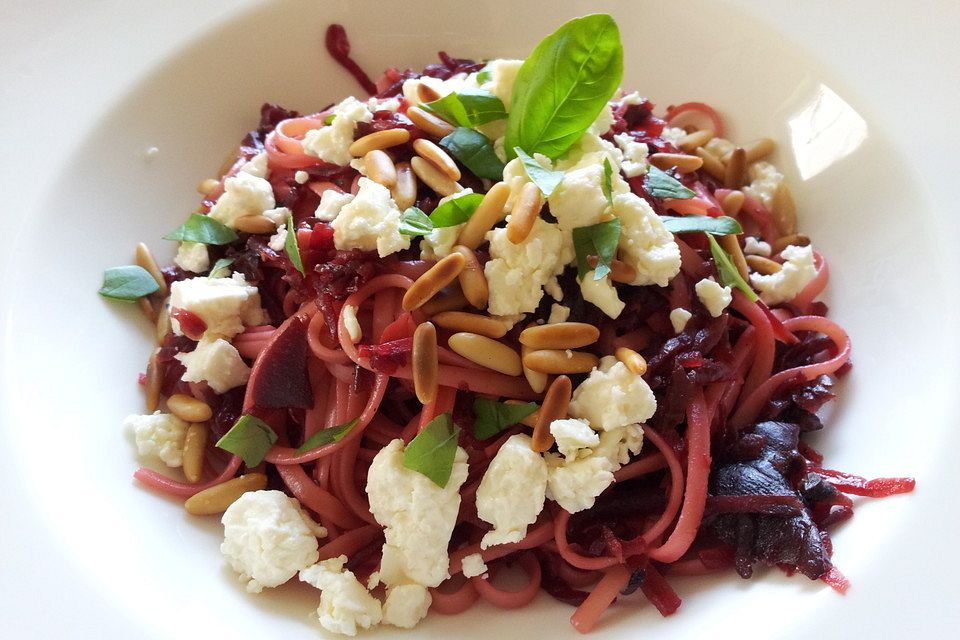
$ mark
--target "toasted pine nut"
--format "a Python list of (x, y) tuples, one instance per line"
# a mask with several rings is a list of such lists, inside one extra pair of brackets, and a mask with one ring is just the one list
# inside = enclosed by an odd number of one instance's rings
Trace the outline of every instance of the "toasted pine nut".
[[(775, 149), (775, 142), (769, 138), (761, 138), (743, 146), (746, 155), (744, 160), (749, 164), (769, 156)], [(722, 160), (727, 164), (732, 152), (725, 155)]]
[(703, 167), (704, 161), (701, 157), (693, 155), (665, 153), (656, 153), (649, 156), (649, 161), (655, 166), (663, 170), (667, 170), (674, 167), (681, 173), (691, 173)]
[(192, 483), (200, 481), (209, 428), (203, 423), (194, 423), (187, 426), (182, 457), (184, 474), (187, 480)]
[(196, 493), (185, 501), (184, 506), (187, 512), (193, 515), (210, 515), (222, 513), (243, 494), (249, 491), (255, 491), (265, 489), (267, 485), (267, 478), (265, 474), (259, 473), (248, 473)]
[(162, 302), (158, 311), (157, 316), (155, 335), (158, 345), (161, 345), (166, 336), (171, 330), (171, 325), (169, 313), (170, 304), (168, 296)]
[(461, 176), (461, 171), (452, 158), (440, 147), (431, 141), (423, 138), (414, 141), (413, 146), (415, 152), (433, 165), (450, 179), (454, 181), (459, 180)]
[(634, 350), (627, 347), (620, 347), (615, 350), (615, 357), (626, 366), (628, 370), (637, 375), (644, 375), (647, 369), (647, 364), (644, 358)]
[(403, 144), (409, 141), (410, 137), (410, 133), (407, 129), (401, 128), (394, 128), (379, 131), (366, 135), (354, 141), (348, 148), (349, 153), (355, 157), (362, 157), (372, 150), (384, 149)]
[(442, 97), (436, 90), (422, 82), (417, 82), (417, 95), (421, 102), (426, 103), (438, 100)]
[(396, 164), (396, 183), (392, 190), (392, 196), (401, 212), (414, 205), (416, 201), (417, 191), (417, 185), (416, 178), (408, 161)]
[(489, 287), (483, 270), (473, 250), (461, 245), (453, 247), (454, 252), (460, 253), (465, 259), (465, 266), (459, 277), (459, 282), (464, 295), (473, 307), (481, 309), (486, 306), (489, 294)]
[(158, 313), (153, 304), (148, 296), (144, 296), (137, 299), (138, 306), (145, 317), (152, 323), (156, 323), (158, 319)]
[(495, 339), (503, 337), (507, 332), (507, 327), (503, 322), (490, 317), (474, 313), (455, 311), (446, 311), (435, 315), (431, 319), (440, 327), (453, 331), (474, 333)]
[(137, 265), (147, 270), (157, 283), (159, 288), (156, 294), (162, 297), (167, 295), (168, 291), (167, 285), (160, 268), (155, 259), (152, 253), (145, 243), (139, 242), (136, 247), (135, 254)]
[(439, 365), (436, 329), (431, 322), (424, 322), (417, 326), (413, 337), (412, 358), (412, 370), (415, 392), (418, 399), (422, 404), (426, 405), (436, 397), (439, 377)]
[(781, 269), (781, 265), (777, 262), (765, 257), (756, 255), (746, 256), (746, 262), (753, 271), (759, 273), (766, 275), (770, 275), (779, 272)]
[(807, 246), (811, 243), (809, 237), (805, 235), (795, 233), (779, 238), (771, 244), (771, 251), (774, 255), (778, 254), (789, 245), (797, 246)]
[(208, 178), (203, 180), (198, 184), (197, 188), (197, 192), (205, 196), (210, 194), (212, 192), (219, 186), (220, 182), (219, 180), (212, 178)]
[[(617, 282), (630, 284), (636, 279), (637, 275), (636, 269), (632, 266), (619, 260), (615, 259), (611, 261), (610, 268), (611, 270), (609, 276), (612, 281)], [(599, 257), (592, 255), (587, 257), (588, 264), (595, 269), (599, 261)]]
[(459, 253), (452, 253), (442, 259), (417, 279), (414, 283), (406, 292), (402, 300), (402, 307), (406, 312), (420, 307), (434, 296), (444, 287), (451, 283), (461, 273), (465, 266), (465, 257)]
[(459, 285), (455, 283), (453, 286), (445, 288), (421, 306), (420, 310), (425, 316), (430, 317), (445, 311), (458, 310), (465, 308), (469, 304)]
[[(539, 408), (521, 420), (519, 423), (532, 428), (535, 427), (539, 414)], [(528, 404), (528, 401), (525, 401), (513, 399), (508, 399), (503, 402), (509, 405), (519, 405)], [(545, 379), (547, 377), (543, 374)], [(541, 389), (538, 393), (543, 390)]]
[(417, 106), (410, 106), (406, 113), (407, 117), (421, 130), (428, 135), (435, 138), (441, 138), (453, 132), (455, 128), (453, 126), (437, 116)]
[(718, 242), (721, 246), (731, 257), (739, 273), (745, 280), (749, 281), (749, 271), (738, 237), (734, 235), (725, 235), (717, 238)]
[(212, 418), (213, 413), (211, 407), (204, 402), (191, 396), (184, 394), (174, 394), (167, 399), (167, 406), (171, 413), (182, 420), (193, 423), (204, 422)]
[(724, 184), (727, 188), (735, 189), (743, 185), (746, 178), (746, 153), (743, 148), (737, 147), (732, 153), (729, 160), (726, 165), (723, 178)]
[(477, 249), (484, 241), (486, 233), (504, 217), (503, 209), (510, 194), (510, 188), (504, 182), (499, 182), (491, 187), (475, 211), (460, 232), (457, 243), (473, 250)]
[(270, 219), (262, 215), (249, 215), (238, 218), (234, 222), (234, 226), (237, 231), (256, 235), (269, 234), (276, 232), (276, 224)]
[(703, 160), (703, 164), (702, 169), (714, 178), (718, 180), (723, 180), (726, 170), (722, 162), (703, 147), (699, 147), (693, 152)]
[[(523, 364), (522, 368), (524, 376), (531, 387), (536, 393), (542, 393), (546, 387), (549, 377), (546, 373), (535, 371)], [(521, 361), (526, 357), (529, 352), (534, 350), (521, 344)]]
[(740, 190), (732, 190), (726, 195), (721, 203), (721, 207), (726, 215), (734, 216), (738, 214), (742, 208), (745, 200), (745, 195)]
[(598, 357), (590, 353), (577, 351), (554, 349), (539, 349), (528, 352), (523, 358), (523, 365), (533, 370), (548, 374), (588, 373), (600, 363)]
[(554, 439), (550, 431), (552, 421), (566, 417), (572, 393), (572, 383), (566, 375), (559, 375), (551, 384), (546, 393), (538, 413), (538, 417), (533, 430), (531, 448), (538, 453), (546, 452), (553, 444)]
[(797, 232), (797, 227), (796, 206), (791, 191), (785, 182), (781, 181), (779, 185), (774, 193), (770, 210), (771, 214), (778, 229), (782, 235), (789, 235)]
[(507, 225), (507, 237), (513, 244), (519, 244), (527, 238), (543, 206), (542, 194), (538, 186), (532, 182), (524, 184), (512, 208), (510, 219)]
[(413, 156), (410, 161), (413, 171), (419, 179), (438, 194), (444, 197), (452, 195), (463, 190), (462, 186), (452, 180), (438, 169), (431, 163), (419, 156)]
[(384, 150), (371, 150), (364, 155), (364, 168), (369, 178), (374, 181), (390, 189), (394, 187), (397, 183), (397, 170), (392, 159)]
[(679, 140), (677, 146), (686, 153), (694, 153), (697, 148), (705, 145), (715, 136), (715, 132), (711, 129), (703, 129), (688, 134)]
[(448, 340), (448, 345), (451, 350), (469, 360), (482, 366), (507, 375), (518, 376), (522, 373), (521, 357), (518, 353), (508, 346), (496, 340), (478, 334), (466, 332), (460, 332), (452, 335)]
[(159, 350), (154, 350), (149, 357), (145, 374), (145, 404), (147, 413), (152, 413), (157, 410), (159, 406), (163, 376), (163, 369), (162, 365), (158, 360), (158, 354)]
[(519, 337), (520, 343), (535, 349), (574, 349), (592, 344), (598, 340), (600, 333), (599, 329), (593, 325), (579, 322), (561, 322), (557, 323), (532, 326), (524, 330)]

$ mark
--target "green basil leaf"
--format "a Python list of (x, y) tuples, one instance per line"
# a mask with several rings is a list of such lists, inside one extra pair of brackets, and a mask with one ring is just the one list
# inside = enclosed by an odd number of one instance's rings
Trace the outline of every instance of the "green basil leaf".
[(611, 207), (613, 206), (612, 180), (613, 169), (608, 157), (605, 155), (603, 165), (603, 171), (602, 190), (606, 199)]
[(413, 236), (418, 236), (427, 235), (433, 230), (434, 226), (429, 216), (417, 207), (411, 205), (402, 215), (399, 228), (399, 232), (404, 235)]
[(623, 74), (623, 52), (618, 28), (612, 17), (606, 14), (593, 14), (569, 21), (540, 43), (519, 69), (512, 91), (512, 106), (508, 118), (505, 148), (511, 158), (515, 147), (520, 147), (531, 154), (538, 152), (555, 159), (564, 153), (590, 126), (618, 88)]
[(226, 434), (216, 443), (217, 447), (241, 457), (247, 467), (254, 467), (261, 463), (272, 445), (277, 441), (278, 437), (269, 425), (253, 415), (242, 415)]
[(184, 224), (163, 237), (165, 240), (185, 241), (201, 243), (209, 245), (224, 245), (235, 241), (238, 237), (234, 230), (207, 215), (193, 213)]
[(498, 98), (489, 92), (477, 89), (468, 89), (458, 92), (453, 92), (435, 101), (422, 104), (421, 107), (439, 116), (448, 122), (457, 126), (474, 128), (479, 125), (508, 117), (503, 102)]
[(301, 257), (298, 246), (296, 233), (292, 217), (287, 219), (287, 234), (285, 242), (285, 248), (289, 258), (294, 267), (303, 275), (305, 274)]
[(538, 162), (525, 152), (519, 147), (515, 147), (514, 152), (523, 164), (526, 172), (531, 181), (535, 183), (543, 194), (545, 198), (549, 198), (555, 189), (560, 183), (564, 176), (564, 172), (545, 169)]
[(330, 113), (324, 118), (323, 123), (328, 126), (332, 124), (336, 117), (337, 117), (335, 113)]
[(487, 439), (518, 423), (538, 409), (538, 405), (532, 402), (524, 404), (515, 405), (498, 402), (484, 398), (479, 397), (475, 399), (473, 407), (475, 416), (475, 420), (473, 429), (475, 437), (480, 440)]
[(472, 129), (460, 127), (450, 134), (440, 140), (439, 144), (478, 177), (494, 180), (500, 180), (503, 174), (504, 166), (503, 162), (498, 158), (490, 141), (486, 136)]
[(707, 233), (707, 237), (709, 241), (711, 253), (715, 261), (719, 278), (722, 285), (734, 287), (744, 293), (749, 300), (753, 302), (757, 301), (758, 297), (748, 283), (743, 279), (730, 256), (719, 244), (712, 234)]
[(302, 454), (317, 448), (333, 443), (338, 442), (346, 436), (359, 421), (359, 417), (341, 425), (336, 426), (328, 429), (323, 429), (317, 432), (301, 445), (297, 450), (297, 454)]
[(447, 412), (439, 415), (429, 423), (424, 428), (406, 447), (403, 453), (403, 466), (426, 476), (441, 488), (445, 487), (450, 477), (461, 429), (452, 422), (451, 414)]
[(489, 63), (488, 63), (477, 72), (476, 79), (477, 84), (480, 85), (491, 80), (492, 76)]
[(610, 265), (615, 256), (620, 237), (621, 227), (619, 217), (608, 221), (584, 227), (573, 228), (572, 235), (577, 260), (578, 272), (578, 278), (582, 280), (591, 269), (588, 260), (588, 256), (595, 255), (599, 259), (594, 269), (594, 280), (600, 280), (610, 272)]
[(483, 198), (483, 194), (470, 193), (466, 195), (454, 198), (444, 203), (435, 209), (430, 215), (430, 220), (434, 228), (447, 227), (464, 223), (471, 217), (479, 205)]
[[(234, 258), (220, 258), (209, 272), (209, 277), (212, 278), (229, 275), (229, 268), (234, 262)], [(227, 273), (220, 274), (221, 271), (225, 271)]]
[(726, 216), (715, 217), (698, 215), (689, 215), (685, 216), (659, 216), (666, 228), (673, 233), (704, 232), (718, 235), (742, 234), (742, 227), (736, 219)]
[(113, 299), (129, 301), (133, 301), (155, 292), (159, 289), (159, 285), (152, 275), (140, 266), (131, 265), (109, 268), (104, 271), (102, 285), (98, 292), (102, 296)]
[(644, 180), (644, 187), (648, 194), (657, 198), (687, 199), (695, 197), (695, 193), (670, 175), (653, 165), (649, 165)]

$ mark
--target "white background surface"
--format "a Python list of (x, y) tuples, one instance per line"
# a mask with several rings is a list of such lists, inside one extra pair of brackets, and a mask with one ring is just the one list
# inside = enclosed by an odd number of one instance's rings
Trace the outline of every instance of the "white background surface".
[[(0, 255), (0, 480), (0, 635), (11, 638), (193, 638), (204, 634), (316, 638), (320, 629), (306, 618), (317, 595), (296, 585), (258, 596), (247, 596), (220, 560), (218, 524), (187, 518), (179, 506), (140, 489), (130, 477), (137, 463), (119, 422), (142, 405), (135, 382), (150, 345), (137, 311), (104, 302), (95, 293), (102, 268), (130, 261), (134, 241), (144, 239), (156, 248), (196, 201), (192, 189), (255, 122), (260, 101), (271, 100), (302, 109), (318, 108), (356, 89), (344, 73), (330, 72), (321, 38), (331, 19), (346, 22), (357, 60), (373, 75), (387, 65), (422, 67), (440, 47), (455, 55), (521, 55), (566, 18), (600, 8), (616, 10), (626, 44), (626, 87), (637, 87), (661, 106), (687, 99), (706, 99), (725, 113), (735, 139), (769, 134), (782, 142), (778, 159), (795, 186), (803, 225), (832, 262), (832, 315), (852, 332), (855, 368), (827, 431), (817, 441), (835, 467), (867, 475), (916, 475), (920, 486), (914, 495), (859, 505), (857, 516), (835, 534), (836, 561), (855, 584), (845, 598), (800, 578), (789, 580), (769, 571), (746, 583), (731, 575), (704, 581), (677, 581), (684, 607), (667, 621), (634, 598), (610, 614), (602, 637), (727, 636), (745, 628), (771, 638), (949, 636), (957, 626), (957, 475), (951, 458), (958, 445), (958, 293), (955, 275), (960, 253), (956, 169), (960, 8), (953, 2), (886, 3), (881, 11), (868, 2), (725, 2), (539, 3), (394, 3), (298, 2), (274, 3), (207, 1), (53, 3), (7, 0), (0, 9), (0, 173), (4, 250)], [(418, 633), (428, 637), (509, 635), (572, 637), (567, 608), (540, 596), (537, 610), (507, 613), (480, 608), (469, 618), (433, 617)]]

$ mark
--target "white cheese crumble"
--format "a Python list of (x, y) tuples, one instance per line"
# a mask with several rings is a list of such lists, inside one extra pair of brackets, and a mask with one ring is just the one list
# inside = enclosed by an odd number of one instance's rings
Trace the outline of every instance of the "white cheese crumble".
[(495, 59), (487, 63), (486, 68), (491, 78), (480, 87), (489, 91), (503, 102), (505, 108), (508, 112), (512, 105), (512, 90), (518, 72), (524, 61), (511, 59)]
[(656, 400), (650, 388), (641, 376), (633, 373), (621, 362), (610, 356), (606, 356), (599, 362), (599, 368), (594, 368), (586, 379), (574, 391), (569, 407), (570, 417), (586, 419), (593, 428), (605, 431), (616, 429), (634, 423), (641, 423), (652, 417), (656, 410)]
[(408, 629), (413, 628), (422, 619), (426, 616), (432, 601), (432, 597), (427, 589), (421, 585), (415, 584), (405, 584), (388, 588), (382, 610), (382, 623)]
[(551, 310), (547, 322), (549, 324), (554, 324), (567, 321), (569, 319), (571, 311), (569, 307), (555, 303), (551, 305)]
[(692, 316), (692, 313), (683, 308), (675, 308), (670, 312), (669, 317), (670, 321), (675, 333), (680, 334), (685, 328), (687, 323)]
[(422, 84), (436, 92), (439, 96), (444, 97), (454, 92), (459, 92), (465, 89), (477, 89), (476, 74), (467, 74), (459, 73), (445, 80), (428, 76), (423, 76), (405, 80), (402, 86), (403, 97), (411, 107), (422, 104), (416, 86)]
[(317, 611), (320, 625), (328, 631), (355, 637), (358, 629), (368, 629), (380, 623), (383, 616), (380, 602), (368, 592), (351, 571), (343, 569), (347, 559), (346, 555), (341, 556), (323, 561), (300, 571), (299, 577), (301, 581), (306, 582), (321, 590), (320, 602)]
[(157, 411), (152, 414), (146, 415), (129, 415), (124, 421), (124, 427), (133, 431), (138, 452), (140, 456), (154, 456), (160, 459), (169, 467), (182, 467), (182, 456), (186, 431), (188, 424), (176, 416)]
[(600, 441), (599, 434), (590, 427), (587, 421), (579, 419), (558, 419), (550, 423), (550, 432), (554, 438), (560, 453), (568, 461), (572, 461), (582, 456), (590, 453), (589, 449), (598, 445)]
[[(260, 306), (260, 298), (256, 286), (248, 285), (242, 273), (235, 273), (229, 278), (219, 278), (197, 277), (172, 283), (170, 303), (171, 307), (188, 311), (199, 317), (206, 325), (205, 336), (230, 338), (243, 331), (245, 326), (255, 326), (263, 323), (264, 313)], [(179, 323), (176, 319), (171, 319), (171, 325), (176, 335), (182, 335)]]
[[(602, 164), (594, 163), (568, 172), (549, 199), (550, 212), (556, 218), (560, 228), (568, 234), (575, 228), (596, 224), (600, 222), (602, 214), (607, 210), (609, 203), (603, 191), (604, 170)], [(614, 174), (611, 181), (612, 193), (616, 195), (628, 193), (629, 186)]]
[(240, 167), (239, 172), (244, 172), (259, 178), (266, 179), (268, 172), (268, 157), (266, 152), (261, 152), (254, 156), (250, 160)]
[(766, 275), (755, 273), (750, 274), (750, 283), (759, 293), (761, 300), (768, 305), (777, 305), (792, 299), (817, 275), (812, 246), (801, 247), (789, 244), (780, 254), (784, 261), (780, 270), (774, 274)]
[(723, 158), (734, 151), (736, 147), (734, 143), (724, 138), (718, 137), (713, 137), (703, 148), (717, 158), (722, 160)]
[(753, 236), (746, 236), (743, 249), (743, 253), (747, 255), (757, 255), (765, 257), (770, 257), (772, 250), (771, 245)]
[(377, 250), (380, 258), (410, 247), (410, 238), (399, 233), (401, 213), (387, 188), (367, 178), (360, 178), (358, 194), (349, 202), (342, 207), (331, 225), (334, 231), (334, 243), (338, 250), (359, 249), (366, 251)]
[(675, 127), (664, 127), (660, 137), (665, 140), (676, 146), (678, 145), (679, 141), (687, 135), (687, 133), (683, 128)]
[(510, 315), (534, 312), (543, 296), (543, 286), (554, 276), (560, 273), (573, 254), (564, 245), (563, 234), (557, 225), (549, 223), (538, 217), (524, 242), (516, 244), (508, 240), (506, 228), (494, 229), (487, 233), (491, 258), (483, 268), (489, 285), (488, 311), (494, 315)]
[(207, 271), (210, 267), (209, 253), (206, 245), (202, 243), (184, 241), (180, 243), (176, 257), (174, 259), (174, 263), (183, 270), (195, 273), (201, 273)]
[[(447, 227), (436, 228), (422, 238), (421, 245), (421, 260), (438, 260), (450, 254), (464, 225), (460, 224)], [(474, 193), (472, 189), (466, 188), (461, 191), (440, 199), (437, 204), (438, 208), (450, 201)]]
[(637, 142), (629, 133), (623, 133), (614, 136), (615, 141), (623, 153), (623, 160), (621, 168), (626, 177), (631, 178), (645, 174), (647, 170), (647, 158), (649, 151), (648, 147), (645, 143)]
[(645, 200), (632, 193), (626, 193), (614, 197), (613, 213), (621, 220), (621, 233), (619, 245), (620, 259), (634, 267), (637, 275), (631, 284), (638, 285), (655, 284), (664, 288), (680, 269), (680, 252), (671, 232), (666, 229), (659, 217)]
[(243, 385), (249, 380), (250, 369), (245, 363), (236, 348), (226, 340), (204, 335), (193, 352), (176, 354), (175, 358), (185, 366), (186, 370), (182, 377), (184, 382), (207, 382), (215, 392), (221, 394), (233, 388)]
[(229, 227), (234, 228), (237, 220), (242, 217), (261, 214), (266, 210), (274, 208), (276, 204), (271, 184), (265, 179), (251, 172), (242, 170), (235, 175), (227, 178), (224, 184), (224, 192), (210, 210), (209, 216)]
[(357, 317), (357, 308), (351, 305), (344, 305), (342, 311), (343, 323), (347, 331), (351, 341), (355, 344), (361, 341), (362, 335), (362, 330)]
[(295, 182), (302, 185), (309, 181), (309, 174), (305, 171), (299, 170), (295, 172), (294, 177)]
[(785, 177), (779, 172), (775, 166), (768, 162), (758, 161), (749, 166), (748, 173), (751, 183), (742, 189), (744, 193), (758, 199), (768, 210), (772, 207), (774, 195)]
[(544, 506), (547, 477), (547, 466), (540, 454), (532, 450), (532, 440), (528, 435), (518, 434), (511, 437), (503, 444), (490, 464), (481, 481), (476, 494), (476, 505), (479, 518), (493, 525), (493, 530), (485, 534), (480, 542), (481, 550), (494, 545), (521, 541), (526, 534), (527, 527), (535, 522)]
[(607, 275), (599, 280), (594, 279), (594, 273), (591, 269), (580, 283), (581, 293), (584, 300), (593, 304), (603, 311), (606, 315), (612, 318), (617, 318), (625, 307), (625, 303), (619, 299), (617, 291)]
[(322, 193), (320, 202), (315, 212), (315, 217), (324, 222), (331, 222), (338, 216), (343, 207), (349, 204), (354, 200), (354, 196), (350, 193), (345, 193), (341, 192), (331, 188), (326, 190)]
[(348, 97), (333, 108), (332, 114), (334, 117), (330, 125), (308, 131), (303, 138), (302, 146), (305, 153), (317, 157), (323, 161), (341, 166), (347, 165), (353, 157), (348, 150), (354, 139), (354, 131), (357, 124), (361, 122), (367, 123), (372, 121), (373, 115), (367, 104), (359, 101), (353, 97)]
[(614, 122), (614, 117), (611, 106), (608, 102), (601, 110), (595, 120), (588, 129), (588, 133), (598, 136), (601, 136), (607, 133), (611, 128)]
[(705, 306), (712, 317), (719, 317), (722, 313), (732, 302), (732, 291), (730, 286), (722, 286), (712, 279), (703, 279), (695, 284), (695, 291), (697, 296), (701, 303)]
[(480, 553), (473, 553), (464, 557), (462, 561), (462, 572), (464, 576), (468, 578), (482, 575), (489, 570)]

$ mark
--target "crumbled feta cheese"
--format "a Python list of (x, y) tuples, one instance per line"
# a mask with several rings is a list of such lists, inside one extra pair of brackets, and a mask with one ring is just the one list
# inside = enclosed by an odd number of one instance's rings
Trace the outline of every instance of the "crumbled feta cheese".
[(570, 417), (586, 419), (593, 428), (605, 431), (615, 429), (634, 423), (641, 423), (652, 417), (656, 409), (656, 400), (650, 388), (641, 376), (633, 373), (621, 362), (609, 355), (600, 360), (599, 368), (594, 368), (586, 379), (574, 391), (569, 407)]
[(597, 446), (601, 441), (598, 433), (591, 429), (587, 421), (579, 419), (558, 419), (550, 423), (550, 433), (554, 437), (560, 453), (568, 462), (589, 453), (589, 448)]
[(599, 280), (594, 279), (594, 271), (590, 270), (580, 283), (581, 292), (583, 299), (595, 305), (611, 318), (617, 318), (625, 307), (625, 303), (619, 299), (617, 291), (608, 277), (604, 277)]
[(299, 170), (295, 172), (294, 177), (295, 182), (302, 185), (309, 181), (309, 174), (305, 171)]
[(718, 137), (713, 137), (703, 148), (717, 158), (722, 160), (723, 158), (734, 151), (736, 147), (734, 143), (724, 138)]
[(356, 635), (358, 628), (368, 629), (380, 623), (383, 616), (380, 602), (368, 592), (351, 571), (343, 569), (348, 557), (344, 555), (307, 567), (300, 571), (299, 577), (301, 581), (306, 582), (321, 590), (320, 602), (317, 611), (320, 625), (328, 631), (352, 636)]
[(483, 268), (489, 285), (488, 311), (494, 315), (509, 315), (532, 312), (536, 309), (543, 295), (543, 287), (551, 278), (560, 272), (571, 257), (564, 249), (563, 234), (557, 225), (549, 223), (538, 217), (526, 239), (516, 244), (508, 240), (506, 228), (494, 229), (487, 233), (491, 258)]
[(286, 207), (279, 207), (263, 211), (262, 215), (272, 221), (277, 226), (285, 225), (287, 221), (292, 215), (292, 211)]
[(776, 305), (791, 300), (815, 277), (817, 272), (814, 260), (812, 246), (801, 247), (789, 244), (780, 254), (784, 261), (780, 270), (774, 274), (766, 275), (755, 273), (750, 274), (750, 283), (759, 293), (761, 300), (768, 305)]
[(285, 249), (288, 232), (287, 227), (278, 227), (275, 233), (271, 235), (267, 245), (274, 251), (279, 252)]
[(509, 111), (512, 105), (512, 90), (518, 72), (524, 61), (509, 59), (495, 59), (487, 63), (486, 68), (491, 78), (481, 86), (502, 101), (506, 110)]
[(566, 463), (558, 454), (547, 453), (545, 457), (549, 471), (547, 497), (557, 502), (562, 508), (571, 513), (575, 513), (592, 507), (596, 499), (614, 480), (612, 463), (604, 456), (590, 455)]
[(647, 170), (647, 158), (649, 151), (649, 147), (644, 143), (638, 142), (628, 133), (614, 135), (614, 139), (623, 153), (623, 161), (621, 165), (621, 169), (626, 177), (631, 178), (645, 174)]
[(410, 238), (399, 233), (401, 213), (387, 188), (367, 178), (359, 178), (359, 192), (350, 202), (342, 207), (331, 225), (334, 231), (334, 243), (338, 250), (358, 249), (369, 251), (376, 249), (380, 258), (410, 247)]
[(210, 210), (209, 216), (229, 227), (233, 228), (237, 220), (242, 217), (262, 214), (265, 210), (275, 208), (275, 200), (272, 187), (269, 181), (252, 173), (241, 170), (237, 174), (226, 179), (224, 186), (224, 192)]
[(641, 96), (638, 92), (634, 91), (623, 95), (620, 99), (620, 103), (627, 105), (641, 105), (647, 100)]
[(567, 321), (570, 315), (571, 311), (569, 307), (556, 303), (551, 305), (551, 310), (547, 322), (549, 324), (553, 324)]
[(184, 382), (199, 382), (206, 381), (215, 392), (221, 394), (233, 388), (243, 385), (249, 380), (250, 369), (244, 362), (236, 348), (229, 342), (221, 338), (213, 338), (205, 335), (192, 352), (175, 354), (175, 358), (185, 366), (186, 370), (182, 377)]
[(349, 204), (354, 200), (354, 196), (350, 193), (344, 193), (331, 188), (324, 191), (319, 204), (314, 214), (317, 219), (324, 222), (331, 222), (338, 216), (343, 207)]
[[(172, 308), (186, 310), (199, 317), (206, 325), (205, 336), (230, 338), (244, 330), (244, 326), (255, 326), (263, 323), (264, 313), (260, 306), (260, 298), (256, 286), (248, 285), (242, 273), (234, 273), (231, 278), (219, 278), (197, 277), (172, 283), (170, 303)], [(171, 325), (176, 335), (182, 335), (179, 323), (176, 319), (171, 319)]]
[(180, 243), (176, 257), (174, 259), (174, 263), (183, 270), (195, 273), (199, 273), (207, 271), (210, 267), (209, 253), (206, 245), (202, 243), (184, 241)]
[(357, 318), (357, 308), (351, 305), (344, 305), (342, 311), (343, 323), (347, 331), (351, 341), (355, 344), (361, 340), (362, 336), (362, 329)]
[(692, 316), (691, 312), (683, 308), (675, 308), (670, 312), (669, 317), (671, 323), (674, 330), (677, 334), (681, 333)]
[(382, 610), (382, 623), (409, 629), (414, 627), (419, 621), (425, 617), (432, 602), (432, 597), (427, 589), (421, 585), (415, 584), (405, 584), (388, 588)]
[[(549, 200), (550, 211), (563, 231), (569, 233), (575, 228), (597, 224), (610, 204), (603, 192), (603, 165), (594, 163), (568, 172), (552, 194)], [(629, 190), (629, 186), (615, 175), (612, 178), (612, 194), (626, 194)]]
[(609, 131), (614, 122), (614, 117), (611, 106), (608, 102), (603, 107), (595, 120), (588, 129), (588, 133), (598, 136), (602, 136)]
[[(428, 234), (424, 236), (420, 244), (422, 260), (438, 260), (450, 254), (464, 225), (460, 224), (447, 227), (436, 228)], [(438, 207), (452, 200), (474, 193), (472, 189), (466, 188), (461, 191), (440, 199), (437, 204)]]
[(468, 578), (482, 575), (489, 570), (480, 553), (473, 553), (464, 557), (462, 561), (462, 572), (464, 576)]
[[(556, 301), (559, 302), (563, 300), (564, 295), (562, 287), (560, 285), (557, 277), (553, 276), (544, 284), (544, 291)], [(565, 251), (570, 252), (568, 248), (572, 241), (568, 241), (568, 237), (564, 236)]]
[(722, 313), (732, 302), (732, 291), (730, 286), (722, 286), (712, 279), (703, 279), (695, 284), (695, 291), (697, 296), (701, 303), (705, 306), (712, 317), (719, 317)]
[(396, 98), (391, 98), (381, 99), (376, 97), (372, 97), (367, 100), (367, 107), (371, 112), (382, 111), (387, 111), (396, 112), (400, 107), (400, 101)]
[(352, 97), (348, 97), (333, 108), (332, 115), (335, 115), (331, 124), (308, 131), (304, 136), (302, 146), (305, 153), (317, 157), (323, 161), (341, 166), (347, 165), (353, 157), (348, 150), (354, 139), (354, 131), (358, 122), (369, 123), (374, 116), (366, 104)]
[(744, 254), (749, 255), (757, 255), (765, 257), (770, 257), (772, 250), (771, 245), (752, 236), (746, 236), (743, 251)]
[(751, 183), (743, 188), (743, 192), (759, 200), (769, 210), (772, 206), (774, 195), (785, 177), (779, 172), (775, 166), (768, 162), (758, 161), (748, 166), (748, 173)]
[(133, 431), (138, 452), (140, 456), (155, 456), (171, 467), (181, 467), (185, 435), (188, 424), (184, 421), (171, 414), (167, 414), (157, 411), (152, 414), (146, 415), (129, 415), (124, 422), (124, 427)]
[(633, 193), (626, 193), (614, 197), (613, 213), (621, 220), (621, 233), (619, 245), (620, 259), (634, 267), (637, 275), (631, 284), (638, 285), (655, 284), (664, 288), (680, 270), (680, 250), (671, 233), (646, 201)]
[(518, 434), (511, 437), (503, 444), (490, 464), (481, 481), (476, 494), (476, 505), (479, 518), (493, 525), (493, 530), (485, 534), (480, 542), (481, 550), (494, 545), (521, 541), (526, 534), (527, 527), (535, 522), (543, 508), (547, 481), (547, 466), (540, 454), (532, 450), (532, 440), (528, 435)]
[(240, 167), (239, 172), (244, 172), (259, 178), (264, 179), (267, 177), (268, 169), (268, 157), (266, 152), (260, 152)]
[(275, 587), (289, 580), (299, 571), (315, 563), (319, 556), (315, 525), (306, 523), (307, 517), (296, 500), (287, 496), (283, 492), (262, 490), (245, 493), (229, 506), (223, 515), (224, 535), (221, 551), (233, 569), (238, 572), (248, 592), (258, 593), (265, 587)]
[(665, 140), (676, 146), (681, 139), (685, 137), (687, 133), (684, 129), (677, 127), (664, 127), (660, 137)]
[(406, 468), (403, 464), (403, 440), (395, 439), (382, 449), (375, 457), (369, 468), (366, 488), (372, 513), (378, 523), (385, 527), (380, 574), (381, 581), (388, 586), (413, 583), (434, 588), (448, 576), (449, 560), (447, 549), (460, 506), (459, 488), (467, 478), (467, 454), (461, 447), (457, 449), (450, 477), (445, 487), (441, 488), (423, 474)]
[(629, 189), (618, 173), (623, 159), (623, 153), (616, 145), (587, 131), (571, 147), (567, 152), (556, 161), (554, 169), (562, 171), (572, 171), (594, 165), (603, 165), (605, 159), (609, 160), (614, 171), (612, 178), (615, 194)]

